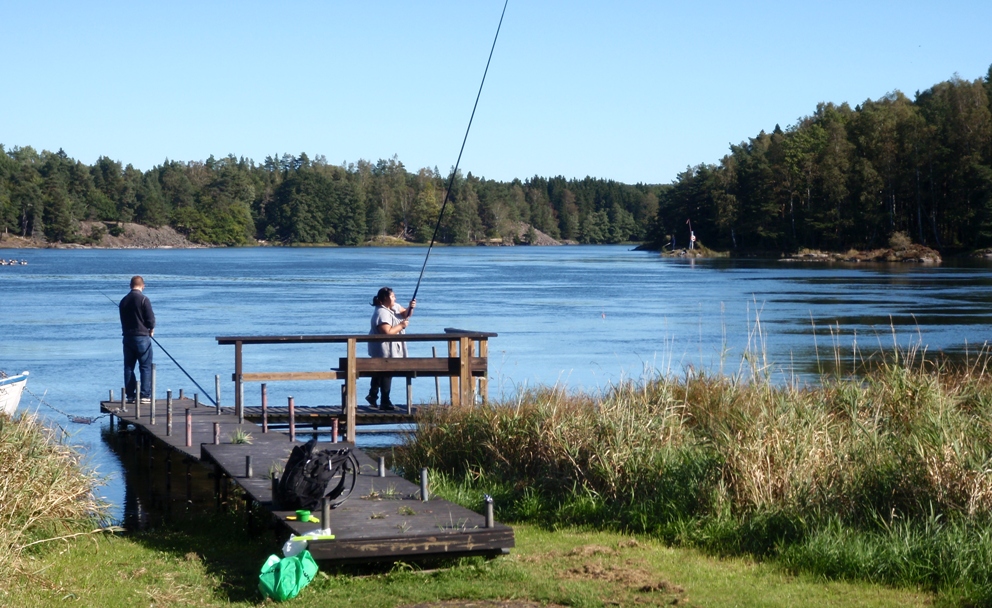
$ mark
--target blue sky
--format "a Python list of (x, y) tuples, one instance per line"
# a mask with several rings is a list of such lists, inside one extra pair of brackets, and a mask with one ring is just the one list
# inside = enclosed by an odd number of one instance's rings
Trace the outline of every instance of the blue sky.
[[(5, 54), (0, 77), (0, 144), (58, 150), (89, 164), (103, 154), (146, 171), (168, 159), (185, 161), (232, 154), (262, 161), (267, 154), (323, 154), (332, 164), (397, 156), (411, 170), (436, 166), (444, 173), (455, 163), (502, 8), (502, 1), (420, 2), (139, 2), (28, 2), (0, 0), (0, 36)], [(598, 177), (628, 182), (669, 183), (685, 166), (718, 161), (731, 144), (811, 114), (820, 101), (859, 103), (898, 89), (910, 96), (956, 74), (969, 81), (985, 76), (992, 61), (992, 1), (817, 2), (551, 2), (511, 0), (461, 164), (462, 170), (499, 181), (533, 176)]]

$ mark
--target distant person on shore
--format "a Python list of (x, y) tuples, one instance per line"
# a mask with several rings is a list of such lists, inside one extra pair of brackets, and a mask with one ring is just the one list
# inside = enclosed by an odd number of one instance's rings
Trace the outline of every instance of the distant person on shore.
[(134, 403), (138, 390), (138, 384), (134, 371), (135, 364), (138, 363), (140, 374), (140, 398), (142, 403), (150, 403), (151, 395), (151, 371), (153, 362), (152, 339), (154, 334), (155, 318), (150, 300), (142, 293), (145, 286), (143, 277), (135, 275), (130, 282), (131, 292), (120, 301), (119, 312), (123, 337), (124, 375), (125, 394), (128, 403)]
[[(404, 334), (417, 301), (412, 299), (407, 309), (398, 305), (393, 290), (388, 287), (382, 287), (372, 301), (374, 310), (371, 320), (370, 335), (382, 334), (391, 335)], [(392, 376), (386, 373), (379, 373), (372, 376), (370, 391), (366, 400), (372, 407), (376, 407), (377, 396), (381, 396), (379, 410), (395, 410), (394, 406), (390, 400), (390, 393)], [(368, 342), (368, 355), (374, 358), (404, 358), (408, 356), (406, 342), (383, 342)]]

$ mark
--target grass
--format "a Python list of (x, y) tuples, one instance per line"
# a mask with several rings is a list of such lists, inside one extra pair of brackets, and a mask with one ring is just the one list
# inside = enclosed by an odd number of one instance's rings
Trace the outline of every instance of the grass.
[[(490, 561), (472, 557), (423, 567), (403, 563), (377, 567), (326, 569), (291, 602), (296, 606), (333, 608), (360, 605), (371, 608), (420, 605), (487, 606), (486, 601), (500, 601), (502, 606), (562, 605), (579, 607), (667, 605), (677, 599), (680, 606), (793, 606), (799, 603), (820, 606), (927, 606), (931, 600), (930, 594), (848, 582), (828, 582), (812, 577), (790, 575), (773, 566), (741, 558), (715, 559), (695, 550), (671, 548), (658, 540), (611, 532), (584, 531), (569, 529), (554, 531), (524, 523), (515, 528), (517, 546), (510, 556)], [(31, 556), (28, 562), (33, 570), (0, 592), (0, 604), (23, 607), (49, 606), (66, 602), (80, 606), (249, 606), (263, 603), (256, 590), (258, 570), (271, 548), (269, 538), (247, 539), (236, 518), (206, 519), (196, 526), (78, 542)]]
[(926, 362), (914, 353), (895, 353), (887, 358), (858, 360), (863, 376), (826, 378), (818, 387), (775, 386), (759, 373), (737, 378), (693, 373), (619, 385), (599, 397), (544, 388), (522, 394), (512, 402), (472, 408), (434, 408), (423, 413), (416, 433), (398, 454), (398, 467), (415, 475), (423, 466), (433, 470), (432, 485), (454, 500), (478, 510), (484, 492), (494, 496), (500, 521), (530, 522), (547, 527), (581, 526), (648, 535), (673, 546), (694, 547), (715, 555), (772, 559), (794, 572), (925, 589), (939, 594), (940, 601), (992, 605), (992, 380), (987, 373), (987, 357), (958, 370)]
[(21, 568), (21, 556), (25, 550), (42, 544), (68, 540), (101, 528), (101, 514), (105, 511), (92, 494), (95, 478), (81, 469), (79, 453), (63, 442), (64, 434), (40, 425), (34, 417), (25, 415), (13, 418), (0, 414), (0, 580), (6, 579)]

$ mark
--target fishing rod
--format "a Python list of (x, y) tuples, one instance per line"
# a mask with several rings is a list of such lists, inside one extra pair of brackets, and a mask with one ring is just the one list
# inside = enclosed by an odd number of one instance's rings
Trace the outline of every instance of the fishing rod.
[(508, 1), (506, 0), (501, 15), (497, 29), (477, 95), (463, 141), (445, 193), (445, 197), (434, 229), (427, 253), (424, 260), (413, 296), (411, 299), (415, 300), (421, 283), (428, 260), (440, 226), (444, 211), (449, 200), (453, 184), (472, 123), (485, 81), (488, 70), (498, 37)]
[[(199, 385), (196, 381), (182, 366), (153, 336), (149, 336), (156, 346), (158, 346), (186, 376), (191, 381), (198, 387), (212, 404), (216, 406), (217, 403), (202, 386)], [(114, 304), (119, 307), (119, 302), (116, 301), (108, 295), (102, 292), (99, 292)]]

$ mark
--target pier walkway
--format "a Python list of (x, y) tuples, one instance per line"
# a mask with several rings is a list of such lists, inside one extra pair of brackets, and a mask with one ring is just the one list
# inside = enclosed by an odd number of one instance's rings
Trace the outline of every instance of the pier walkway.
[[(426, 483), (418, 486), (396, 475), (358, 449), (353, 449), (361, 467), (355, 487), (347, 501), (330, 512), (330, 522), (306, 523), (285, 519), (296, 512), (282, 511), (273, 503), (272, 476), (280, 474), (294, 445), (300, 444), (295, 437), (295, 423), (290, 432), (263, 431), (262, 426), (243, 419), (251, 408), (244, 408), (236, 415), (234, 408), (215, 408), (181, 398), (155, 401), (153, 405), (122, 404), (120, 400), (103, 401), (100, 405), (101, 412), (111, 414), (111, 423), (130, 427), (190, 461), (213, 467), (218, 505), (227, 487), (226, 479), (243, 489), (247, 498), (270, 513), (274, 524), (288, 533), (301, 535), (329, 524), (335, 539), (309, 541), (309, 549), (315, 559), (344, 563), (434, 557), (505, 554), (514, 544), (513, 529), (486, 516), (449, 502), (421, 495)], [(410, 418), (406, 412), (389, 413), (353, 408), (349, 418), (359, 425), (364, 416)], [(318, 443), (318, 449), (329, 447), (354, 447), (354, 443)], [(309, 435), (312, 431), (302, 428), (300, 432)]]

